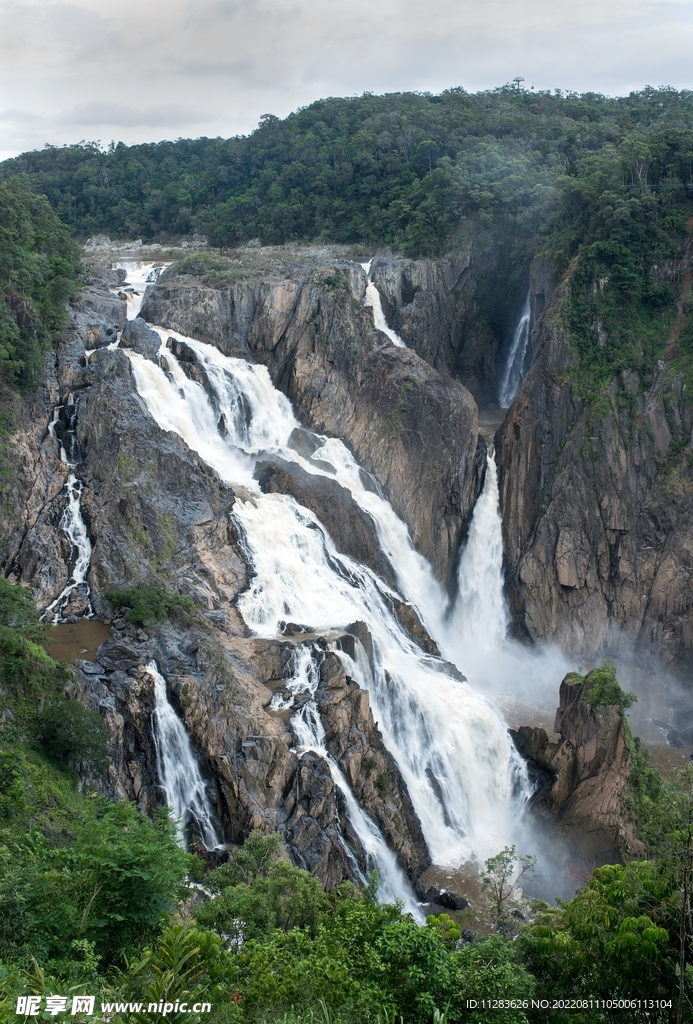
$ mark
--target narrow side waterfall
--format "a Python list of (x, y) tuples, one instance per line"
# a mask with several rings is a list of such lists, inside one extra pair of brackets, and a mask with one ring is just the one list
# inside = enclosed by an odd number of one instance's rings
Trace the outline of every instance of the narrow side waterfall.
[(60, 521), (60, 527), (68, 537), (72, 549), (71, 560), (72, 568), (69, 581), (61, 593), (43, 612), (42, 619), (55, 623), (63, 621), (63, 614), (69, 605), (73, 604), (79, 616), (93, 617), (93, 611), (90, 599), (90, 591), (87, 580), (92, 551), (92, 547), (80, 508), (83, 485), (71, 472), (65, 486), (67, 494), (67, 503)]
[(125, 261), (116, 263), (114, 269), (126, 271), (127, 276), (120, 288), (115, 290), (119, 294), (124, 294), (127, 305), (127, 319), (131, 320), (137, 317), (143, 304), (146, 293), (147, 286), (155, 283), (162, 272), (169, 266), (171, 262), (146, 262)]
[(470, 525), (467, 542), (460, 558), (458, 569), (458, 595), (451, 621), (451, 629), (460, 639), (462, 645), (473, 647), (486, 653), (496, 650), (505, 639), (509, 619), (503, 589), (502, 557), (503, 547), (497, 471), (494, 454), (489, 451), (483, 489), (475, 506)]
[(167, 805), (172, 809), (172, 815), (178, 822), (178, 834), (180, 845), (186, 845), (186, 833), (195, 825), (206, 849), (211, 850), (224, 844), (215, 827), (213, 810), (185, 728), (168, 700), (165, 680), (158, 670), (156, 662), (152, 661), (145, 668), (154, 681), (155, 705), (153, 715), (153, 732), (156, 754), (157, 770)]
[[(292, 695), (289, 701), (276, 694), (271, 703), (277, 710), (286, 710), (294, 706), (295, 698), (308, 696), (290, 719), (298, 747), (302, 752), (314, 751), (326, 760), (335, 785), (344, 798), (350, 823), (356, 834), (366, 858), (368, 870), (377, 870), (380, 882), (378, 895), (385, 903), (400, 900), (419, 923), (423, 923), (423, 916), (410, 886), (378, 827), (358, 804), (344, 775), (325, 747), (325, 732), (314, 697), (319, 681), (319, 665), (310, 646), (299, 646), (293, 654), (292, 675), (285, 685)], [(367, 881), (346, 841), (342, 839), (343, 847), (363, 883)]]
[(501, 408), (508, 408), (518, 393), (525, 371), (525, 362), (529, 343), (531, 310), (530, 309), (530, 294), (529, 292), (516, 328), (499, 388), (499, 402)]
[(377, 329), (383, 333), (398, 347), (407, 347), (403, 341), (387, 324), (382, 308), (381, 300), (379, 292), (376, 286), (370, 279), (370, 269), (372, 260), (367, 262), (360, 264), (366, 273), (367, 283), (364, 305), (373, 309), (374, 325)]
[[(524, 766), (508, 738), (506, 725), (493, 705), (439, 660), (423, 654), (391, 612), (387, 599), (393, 592), (368, 568), (339, 553), (315, 515), (287, 495), (262, 493), (252, 474), (257, 456), (273, 452), (315, 474), (335, 476), (374, 518), (381, 541), (406, 597), (418, 607), (430, 632), (442, 645), (448, 638), (444, 617), (446, 600), (427, 563), (414, 551), (406, 529), (384, 498), (365, 489), (356, 464), (341, 441), (329, 439), (307, 460), (288, 446), (289, 433), (298, 425), (287, 399), (273, 387), (266, 368), (225, 356), (209, 345), (175, 334), (193, 349), (209, 385), (206, 389), (188, 378), (170, 350), (166, 350), (168, 371), (128, 350), (139, 394), (162, 429), (175, 431), (229, 484), (245, 488), (233, 511), (248, 558), (257, 573), (237, 605), (245, 621), (258, 636), (279, 637), (284, 621), (298, 622), (320, 633), (343, 628), (358, 619), (367, 623), (373, 640), (373, 662), (363, 656), (348, 667), (351, 675), (369, 692), (373, 714), (402, 773), (420, 819), (433, 861), (442, 866), (456, 866), (473, 857), (481, 861), (506, 845), (530, 790)], [(220, 414), (224, 415), (224, 437), (219, 428)]]

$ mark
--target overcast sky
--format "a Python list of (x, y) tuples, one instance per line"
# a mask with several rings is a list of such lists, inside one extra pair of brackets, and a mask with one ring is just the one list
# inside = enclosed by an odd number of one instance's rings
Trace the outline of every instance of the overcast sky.
[(39, 146), (88, 140), (136, 142), (167, 138), (245, 134), (253, 130), (263, 112), (281, 116), (322, 96), (405, 90), (439, 90), (458, 85), (470, 91), (496, 87), (521, 74), (529, 86), (622, 94), (649, 84), (693, 88), (693, 0), (355, 0), (16, 0), (0, 0), (0, 159)]

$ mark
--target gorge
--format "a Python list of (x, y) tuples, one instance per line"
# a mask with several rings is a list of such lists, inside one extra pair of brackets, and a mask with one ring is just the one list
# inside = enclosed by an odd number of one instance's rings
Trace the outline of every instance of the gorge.
[[(151, 265), (107, 257), (94, 262), (93, 277), (51, 371), (43, 434), (35, 419), (17, 437), (25, 503), (6, 551), (12, 577), (35, 588), (43, 616), (73, 622), (82, 615), (113, 616), (105, 590), (154, 576), (193, 601), (193, 618), (138, 631), (120, 615), (93, 662), (76, 662), (82, 700), (103, 714), (112, 734), (107, 792), (132, 798), (146, 811), (163, 802), (174, 808), (192, 842), (211, 852), (257, 828), (281, 831), (291, 857), (330, 887), (346, 877), (362, 885), (373, 868), (380, 874), (382, 899), (399, 899), (420, 920), (414, 889), (431, 865), (451, 876), (514, 843), (539, 856), (547, 885), (571, 893), (547, 866), (557, 855), (567, 869), (571, 854), (526, 817), (534, 783), (506, 728), (505, 713), (518, 725), (554, 700), (559, 680), (580, 659), (622, 654), (584, 621), (581, 644), (565, 643), (565, 630), (578, 630), (582, 612), (553, 605), (554, 627), (532, 637), (536, 650), (509, 638), (526, 635), (535, 599), (524, 569), (508, 576), (508, 537), (535, 537), (529, 523), (517, 521), (517, 488), (528, 486), (528, 470), (512, 470), (519, 449), (511, 428), (528, 402), (551, 345), (550, 296), (531, 290), (497, 376), (501, 406), (518, 389), (494, 450), (493, 432), (478, 429), (476, 404), (468, 389), (422, 359), (432, 338), (420, 327), (428, 305), (450, 302), (448, 261), (353, 260), (321, 250), (254, 253), (255, 271), (228, 260), (229, 284), (212, 286), (174, 260)], [(563, 530), (554, 559), (560, 587), (578, 588), (564, 565), (581, 565)], [(686, 661), (670, 630), (666, 661)], [(384, 309), (400, 324), (408, 345), (387, 327)], [(525, 373), (531, 307), (532, 368)]]

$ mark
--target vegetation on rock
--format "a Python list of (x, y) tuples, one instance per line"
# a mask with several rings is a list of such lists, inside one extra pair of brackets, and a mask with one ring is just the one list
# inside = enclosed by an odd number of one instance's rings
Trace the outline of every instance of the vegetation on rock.
[(176, 608), (188, 612), (195, 608), (192, 600), (167, 589), (164, 585), (156, 581), (121, 590), (109, 588), (106, 593), (107, 600), (116, 608), (128, 608), (126, 618), (135, 625), (152, 626), (170, 616)]

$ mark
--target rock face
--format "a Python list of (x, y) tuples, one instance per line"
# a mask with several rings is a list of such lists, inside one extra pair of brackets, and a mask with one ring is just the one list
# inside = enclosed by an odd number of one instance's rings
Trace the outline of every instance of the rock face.
[(569, 674), (562, 682), (554, 729), (559, 735), (559, 742), (552, 742), (544, 729), (523, 727), (511, 734), (520, 753), (547, 774), (547, 783), (539, 801), (557, 821), (572, 847), (577, 850), (587, 864), (598, 864), (642, 858), (646, 852), (629, 809), (628, 798), (628, 783), (630, 768), (629, 734), (622, 710), (618, 705), (592, 707), (585, 697), (591, 686), (590, 674), (585, 677)]
[[(430, 365), (462, 382), (471, 392), (480, 406), (496, 407), (498, 403), (497, 384), (501, 362), (512, 336), (515, 316), (526, 294), (526, 283), (500, 287), (503, 294), (494, 301), (492, 318), (480, 308), (480, 293), (489, 287), (489, 278), (494, 278), (494, 242), (489, 238), (481, 235), (465, 244), (460, 251), (447, 258), (414, 260), (396, 256), (374, 257), (370, 276), (380, 292), (383, 311), (389, 326)], [(498, 279), (492, 282), (499, 289)]]
[(274, 458), (270, 460), (261, 460), (256, 464), (255, 477), (264, 493), (281, 493), (293, 496), (303, 506), (313, 511), (328, 532), (338, 551), (369, 567), (390, 585), (396, 586), (392, 569), (379, 544), (374, 522), (370, 516), (357, 505), (350, 493), (335, 480), (310, 474), (297, 464)]
[[(659, 662), (690, 679), (693, 655), (693, 479), (685, 451), (692, 446), (693, 408), (682, 379), (671, 374), (666, 359), (649, 391), (640, 392), (636, 376), (625, 371), (598, 408), (586, 407), (563, 376), (574, 358), (557, 321), (560, 292), (554, 291), (549, 267), (536, 265), (532, 273), (534, 362), (497, 438), (501, 508), (503, 515), (507, 584), (517, 634), (537, 642), (553, 641), (574, 654), (636, 658), (643, 669)], [(671, 455), (683, 447), (681, 459)]]
[(160, 339), (157, 333), (151, 329), (140, 316), (127, 322), (121, 337), (121, 347), (131, 349), (149, 359), (155, 359), (161, 345)]
[(297, 268), (291, 278), (246, 278), (217, 290), (169, 268), (152, 289), (141, 312), (146, 319), (213, 344), (227, 355), (250, 355), (267, 366), (275, 385), (291, 399), (302, 421), (314, 430), (343, 438), (363, 466), (376, 477), (396, 510), (410, 526), (415, 546), (430, 560), (438, 577), (445, 585), (453, 585), (459, 544), (483, 481), (485, 448), (479, 444), (476, 403), (464, 387), (431, 367), (412, 351), (398, 348), (373, 327), (371, 310), (362, 307), (358, 300), (365, 291), (365, 275), (357, 263), (343, 268), (338, 262), (319, 271)]

